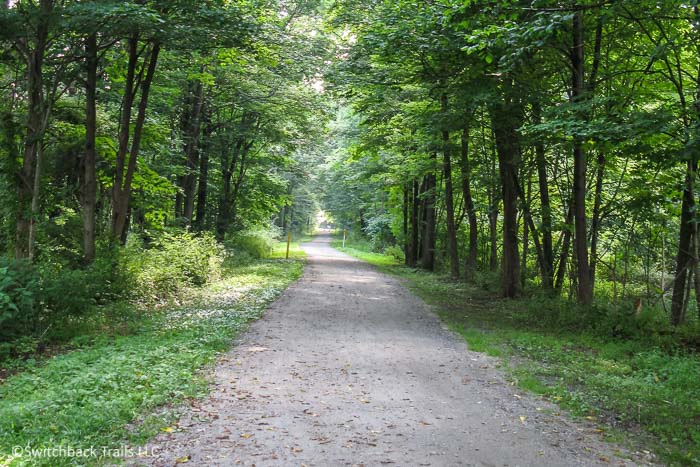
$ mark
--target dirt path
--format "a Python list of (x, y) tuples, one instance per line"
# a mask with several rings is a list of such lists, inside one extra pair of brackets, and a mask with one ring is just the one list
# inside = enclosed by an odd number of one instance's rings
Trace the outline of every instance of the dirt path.
[(519, 394), (494, 366), (497, 360), (469, 351), (463, 342), (444, 329), (429, 308), (392, 278), (376, 272), (372, 267), (330, 248), (328, 237), (322, 236), (304, 247), (310, 258), (303, 278), (287, 290), (217, 367), (211, 397), (199, 402), (177, 423), (181, 431), (160, 434), (149, 446), (157, 455), (139, 460), (138, 464), (173, 465), (178, 458), (192, 465), (310, 465), (325, 466), (358, 465), (449, 465), (530, 466), (615, 465), (622, 462), (611, 454), (614, 448), (601, 442), (593, 432), (594, 427), (567, 421), (543, 401)]

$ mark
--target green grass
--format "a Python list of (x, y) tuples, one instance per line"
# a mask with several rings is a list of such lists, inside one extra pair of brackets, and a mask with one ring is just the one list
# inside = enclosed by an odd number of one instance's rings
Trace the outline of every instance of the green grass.
[[(293, 236), (289, 251), (289, 259), (302, 259), (307, 256), (301, 248), (301, 244), (311, 241), (314, 237), (310, 235), (303, 235), (299, 236)], [(286, 256), (286, 241), (280, 241), (275, 244), (270, 258), (279, 259), (284, 259)]]
[(355, 246), (352, 246), (346, 241), (346, 247), (342, 247), (342, 240), (331, 240), (331, 246), (343, 252), (377, 266), (384, 267), (400, 266), (402, 262), (390, 256), (381, 253), (371, 252), (361, 248), (362, 245), (352, 244)]
[(96, 447), (99, 455), (102, 448), (117, 449), (124, 445), (139, 446), (175, 419), (177, 407), (187, 400), (205, 395), (208, 385), (207, 369), (219, 355), (230, 347), (233, 337), (260, 315), (288, 284), (300, 276), (303, 266), (301, 261), (265, 260), (229, 269), (224, 279), (202, 290), (197, 299), (186, 305), (140, 318), (137, 333), (129, 335), (102, 335), (90, 336), (76, 342), (81, 348), (52, 358), (40, 365), (31, 366), (0, 384), (0, 465), (48, 465), (53, 466), (115, 462), (119, 459), (99, 459), (91, 457), (83, 460), (67, 457), (34, 458), (13, 456), (13, 446), (29, 446), (35, 449), (64, 447), (74, 449)]
[[(626, 439), (655, 453), (666, 462), (677, 465), (700, 465), (700, 357), (679, 345), (670, 345), (668, 336), (619, 338), (605, 332), (605, 308), (582, 309), (560, 299), (548, 297), (532, 297), (519, 300), (503, 300), (494, 293), (493, 277), (477, 277), (473, 283), (456, 282), (443, 275), (407, 268), (392, 258), (376, 253), (368, 253), (363, 243), (348, 243), (340, 250), (376, 265), (381, 271), (400, 277), (408, 288), (434, 306), (437, 313), (450, 329), (462, 336), (472, 350), (503, 358), (509, 376), (519, 387), (552, 400), (576, 416), (597, 421), (608, 436), (618, 441)], [(601, 321), (586, 332), (580, 332), (581, 322), (595, 319)]]

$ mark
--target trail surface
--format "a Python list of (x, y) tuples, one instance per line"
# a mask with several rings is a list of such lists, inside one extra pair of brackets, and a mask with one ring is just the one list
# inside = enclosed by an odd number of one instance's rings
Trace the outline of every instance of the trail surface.
[(505, 466), (556, 466), (625, 464), (612, 454), (614, 448), (600, 441), (592, 425), (570, 422), (543, 401), (524, 395), (506, 382), (497, 367), (497, 360), (468, 350), (464, 342), (443, 328), (428, 306), (400, 285), (397, 280), (377, 272), (373, 267), (330, 248), (328, 236), (321, 236), (303, 247), (310, 258), (303, 277), (286, 291), (215, 369), (213, 391), (207, 399), (195, 403), (179, 421), (175, 432), (159, 434), (148, 447), (154, 457), (135, 460), (136, 464), (168, 465), (187, 461), (190, 465), (323, 466), (364, 465), (443, 466), (462, 465)]

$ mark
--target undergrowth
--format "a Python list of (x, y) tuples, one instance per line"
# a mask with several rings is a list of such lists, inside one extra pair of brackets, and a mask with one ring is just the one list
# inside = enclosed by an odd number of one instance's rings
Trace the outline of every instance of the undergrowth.
[[(45, 360), (25, 363), (21, 372), (5, 379), (0, 386), (0, 465), (42, 465), (53, 466), (118, 462), (119, 458), (109, 458), (114, 452), (117, 457), (122, 446), (138, 446), (167, 426), (174, 416), (173, 412), (158, 410), (164, 406), (175, 407), (187, 400), (205, 394), (208, 382), (207, 373), (202, 370), (231, 345), (232, 338), (252, 320), (256, 319), (287, 285), (301, 274), (303, 263), (297, 260), (256, 260), (246, 264), (224, 265), (221, 279), (191, 294), (185, 305), (125, 312), (123, 326), (113, 326), (100, 332), (75, 337), (68, 345), (72, 350)], [(33, 457), (17, 451), (18, 446), (40, 451), (44, 448), (96, 449), (98, 456), (81, 459), (67, 456)], [(294, 248), (295, 257), (301, 257), (300, 249)]]

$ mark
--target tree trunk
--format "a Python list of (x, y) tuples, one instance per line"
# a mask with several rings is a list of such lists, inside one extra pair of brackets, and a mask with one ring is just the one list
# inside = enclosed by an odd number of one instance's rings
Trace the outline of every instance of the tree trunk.
[[(586, 215), (586, 186), (587, 156), (581, 137), (575, 137), (573, 144), (574, 172), (573, 187), (573, 195), (576, 261), (578, 289), (577, 291), (579, 304), (590, 304), (593, 299), (593, 291), (589, 263), (588, 238), (588, 231)], [(579, 103), (585, 98), (584, 77), (584, 37), (583, 14), (580, 10), (573, 15), (573, 43), (571, 51), (572, 77), (572, 102)]]
[(491, 205), (488, 213), (489, 223), (490, 252), (489, 259), (489, 267), (490, 271), (494, 272), (498, 270), (498, 227), (499, 205), (500, 200), (494, 193), (492, 197)]
[[(124, 114), (122, 120), (122, 134), (120, 134), (120, 146), (117, 158), (117, 166), (113, 197), (112, 236), (123, 244), (126, 238), (127, 226), (127, 219), (129, 212), (129, 204), (132, 183), (135, 172), (147, 107), (150, 89), (155, 73), (160, 47), (159, 43), (154, 43), (150, 51), (144, 60), (144, 68), (148, 68), (141, 84), (141, 93), (136, 120), (134, 124), (133, 135), (126, 172), (124, 172), (129, 136), (131, 110), (126, 108), (127, 104), (132, 106), (134, 98), (133, 88), (128, 99), (125, 92), (122, 111)], [(138, 51), (138, 37), (134, 36), (130, 41), (129, 50), (129, 65), (128, 74), (131, 74), (132, 83)], [(129, 77), (127, 76), (127, 89), (134, 86), (129, 84)]]
[(213, 132), (213, 127), (209, 121), (206, 113), (203, 118), (207, 123), (204, 129), (201, 150), (199, 173), (199, 178), (197, 194), (196, 216), (195, 223), (195, 229), (200, 232), (204, 231), (205, 226), (207, 202), (208, 184), (210, 139)]
[(183, 194), (184, 198), (183, 209), (183, 216), (191, 223), (193, 218), (195, 202), (196, 187), (198, 176), (197, 172), (199, 164), (199, 154), (198, 147), (201, 124), (201, 115), (204, 101), (202, 81), (197, 80), (194, 84), (194, 88), (191, 107), (187, 110), (190, 114), (187, 120), (187, 126), (184, 130), (185, 141), (185, 145), (184, 149), (186, 162), (186, 172), (183, 178)]
[[(530, 223), (528, 219), (524, 219), (523, 226), (523, 235), (522, 252), (520, 278), (521, 288), (525, 288), (527, 276), (527, 259), (529, 251), (529, 231)], [(523, 200), (523, 204), (528, 211), (531, 204), (531, 192), (532, 182), (531, 171), (529, 171), (527, 178), (527, 191)], [(532, 234), (535, 239), (537, 234), (537, 233), (533, 230)], [(523, 213), (523, 218), (528, 217), (528, 213)]]
[(566, 214), (564, 230), (562, 234), (562, 239), (557, 272), (556, 274), (555, 289), (558, 293), (561, 293), (566, 275), (567, 265), (571, 247), (573, 215), (573, 209), (570, 204)]
[(686, 180), (683, 193), (678, 249), (676, 264), (676, 271), (672, 295), (671, 316), (672, 325), (678, 325), (683, 323), (684, 319), (685, 291), (690, 269), (692, 265), (691, 245), (693, 228), (692, 224), (695, 205), (693, 186), (693, 181), (696, 169), (692, 161), (688, 161)]
[[(423, 240), (423, 244), (421, 262), (421, 266), (425, 269), (431, 271), (435, 269), (435, 254), (436, 232), (436, 196), (435, 192), (436, 186), (436, 175), (432, 170), (426, 177), (426, 188), (424, 192), (425, 196)], [(437, 154), (431, 153), (431, 160), (434, 165), (434, 160)]]
[(88, 36), (86, 40), (86, 83), (85, 87), (86, 97), (86, 119), (85, 124), (86, 134), (82, 197), (83, 243), (83, 261), (86, 265), (92, 263), (96, 254), (96, 214), (97, 192), (96, 149), (96, 90), (97, 82), (98, 50), (96, 33)]
[(503, 243), (502, 268), (501, 272), (503, 295), (509, 298), (515, 298), (519, 293), (519, 240), (517, 219), (518, 215), (518, 192), (516, 176), (520, 155), (520, 150), (517, 131), (520, 125), (519, 121), (517, 104), (511, 100), (507, 92), (502, 102), (495, 103), (491, 108), (492, 114), (491, 119), (494, 132), (497, 152), (503, 204)]
[(468, 251), (465, 264), (465, 275), (468, 279), (472, 277), (477, 268), (478, 242), (478, 221), (471, 190), (471, 169), (469, 157), (469, 127), (465, 127), (462, 132), (461, 139), (461, 153), (460, 166), (462, 174), (462, 191), (468, 219), (469, 229)]
[(39, 195), (33, 191), (36, 184), (37, 156), (48, 120), (46, 114), (49, 110), (44, 102), (43, 83), (43, 67), (49, 32), (48, 15), (53, 8), (53, 1), (43, 0), (40, 3), (42, 18), (37, 26), (35, 47), (27, 52), (27, 115), (22, 168), (19, 175), (18, 188), (18, 203), (15, 239), (15, 255), (17, 259), (29, 259), (33, 251), (33, 238), (36, 219), (34, 215), (34, 198)]
[[(445, 206), (447, 233), (447, 243), (451, 277), (456, 280), (460, 274), (459, 265), (458, 248), (456, 234), (456, 228), (454, 210), (452, 176), (451, 153), (450, 138), (449, 131), (443, 129), (442, 133), (443, 153), (443, 170), (445, 190)], [(447, 95), (443, 94), (441, 98), (442, 111), (447, 113), (448, 107)]]
[(596, 177), (593, 212), (590, 231), (591, 236), (590, 259), (590, 263), (589, 270), (591, 286), (594, 290), (595, 285), (596, 269), (598, 260), (597, 251), (600, 228), (601, 217), (603, 184), (606, 160), (604, 153), (599, 152), (597, 159)]
[(403, 194), (402, 217), (403, 224), (402, 229), (404, 248), (403, 246), (405, 260), (405, 264), (408, 265), (409, 263), (410, 237), (409, 239), (409, 228), (410, 220), (409, 222), (410, 204), (410, 196), (411, 184), (406, 182), (403, 187)]
[(408, 251), (406, 255), (407, 265), (411, 267), (415, 267), (417, 262), (419, 241), (419, 186), (418, 182), (414, 177), (411, 187), (412, 191), (411, 214), (411, 234)]
[[(539, 189), (541, 212), (541, 225), (543, 257), (542, 272), (542, 286), (546, 289), (551, 289), (554, 284), (554, 259), (552, 235), (552, 221), (551, 206), (549, 196), (549, 184), (546, 165), (545, 150), (544, 144), (539, 139), (535, 146), (535, 151), (537, 172)], [(541, 123), (541, 111), (537, 103), (533, 107), (533, 122), (537, 124)]]

